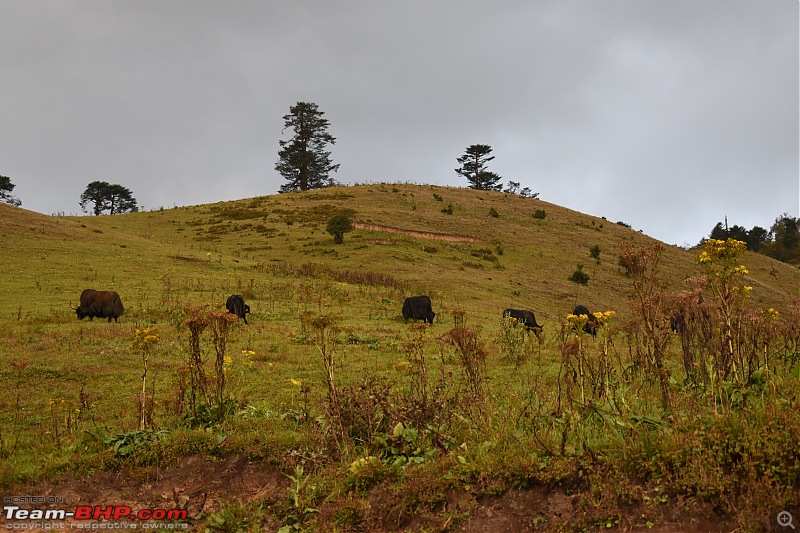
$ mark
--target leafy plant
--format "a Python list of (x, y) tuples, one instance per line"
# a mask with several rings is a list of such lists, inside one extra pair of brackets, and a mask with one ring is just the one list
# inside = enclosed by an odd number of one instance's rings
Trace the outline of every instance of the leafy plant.
[(301, 531), (309, 515), (319, 512), (316, 508), (312, 507), (316, 486), (308, 484), (312, 474), (305, 475), (304, 466), (296, 466), (293, 474), (283, 474), (293, 483), (288, 487), (289, 501), (289, 509), (286, 518), (290, 523), (280, 528), (277, 533), (290, 533), (293, 531)]
[(398, 422), (394, 427), (390, 435), (376, 435), (375, 441), (381, 451), (387, 464), (397, 467), (404, 467), (408, 465), (421, 464), (428, 458), (433, 456), (436, 452), (436, 448), (431, 445), (424, 432), (420, 432), (417, 428)]
[(334, 244), (342, 244), (344, 241), (344, 234), (353, 230), (353, 225), (350, 217), (346, 214), (339, 213), (330, 218), (327, 225), (326, 231), (334, 237)]
[(266, 516), (265, 510), (263, 506), (258, 504), (245, 504), (238, 500), (237, 502), (228, 504), (205, 518), (205, 523), (206, 531), (215, 531), (236, 533), (244, 531), (253, 531), (262, 529), (264, 520)]
[(108, 437), (103, 441), (106, 445), (113, 446), (114, 454), (120, 457), (127, 457), (134, 453), (137, 449), (144, 448), (150, 444), (166, 437), (170, 433), (165, 430), (139, 430), (126, 433), (118, 434)]

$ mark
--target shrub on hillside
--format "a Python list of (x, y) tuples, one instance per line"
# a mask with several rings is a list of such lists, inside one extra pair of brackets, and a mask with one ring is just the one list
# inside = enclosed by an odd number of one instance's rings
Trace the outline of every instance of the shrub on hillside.
[(329, 234), (333, 235), (335, 244), (342, 244), (344, 240), (344, 233), (352, 231), (353, 226), (349, 216), (343, 213), (339, 213), (330, 218), (327, 225), (326, 230)]

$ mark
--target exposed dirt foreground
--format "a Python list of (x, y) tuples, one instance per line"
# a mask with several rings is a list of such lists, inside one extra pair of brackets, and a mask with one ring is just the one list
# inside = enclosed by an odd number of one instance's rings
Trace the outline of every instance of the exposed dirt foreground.
[[(64, 503), (37, 505), (19, 504), (22, 509), (40, 508), (74, 510), (78, 506), (128, 506), (135, 512), (144, 509), (185, 509), (189, 512), (187, 525), (174, 524), (168, 529), (169, 522), (120, 520), (115, 530), (125, 529), (197, 530), (199, 522), (227, 504), (254, 503), (262, 508), (286, 505), (291, 481), (274, 465), (250, 462), (236, 455), (216, 462), (196, 455), (182, 459), (179, 465), (163, 469), (151, 467), (131, 472), (100, 472), (81, 480), (67, 475), (59, 480), (40, 483), (15, 491), (13, 495), (57, 497)], [(440, 509), (421, 512), (414, 516), (402, 516), (397, 514), (397, 496), (389, 486), (375, 486), (362, 504), (363, 520), (356, 529), (340, 528), (341, 531), (387, 532), (394, 531), (460, 531), (474, 533), (561, 531), (574, 531), (580, 514), (577, 495), (569, 495), (559, 488), (553, 490), (543, 487), (510, 490), (499, 496), (476, 496), (463, 489), (452, 491)], [(676, 502), (646, 509), (634, 507), (614, 525), (595, 524), (597, 530), (669, 532), (719, 532), (736, 530), (736, 523), (716, 517), (707, 505), (692, 500)], [(6, 522), (4, 516), (0, 521), (5, 530), (30, 531), (91, 529), (107, 529), (114, 521), (96, 522), (71, 520), (53, 523), (39, 520)], [(264, 531), (276, 531), (282, 526), (267, 510), (260, 523)], [(332, 508), (339, 507), (335, 503), (320, 506), (320, 518), (331, 515)], [(222, 530), (237, 530), (230, 522)]]
[[(135, 512), (144, 509), (187, 509), (189, 519), (189, 530), (204, 515), (218, 511), (225, 503), (237, 501), (248, 502), (255, 501), (276, 502), (285, 498), (288, 481), (276, 467), (262, 463), (250, 463), (245, 459), (233, 456), (217, 462), (198, 456), (190, 456), (182, 459), (179, 465), (164, 469), (153, 467), (143, 468), (136, 471), (115, 472), (98, 472), (89, 478), (77, 479), (69, 475), (54, 481), (40, 483), (14, 491), (14, 495), (25, 496), (43, 496), (47, 500), (53, 497), (64, 503), (37, 505), (20, 505), (23, 510), (36, 507), (74, 511), (77, 506), (128, 506)], [(40, 531), (46, 528), (21, 526), (14, 530)], [(141, 530), (143, 522), (139, 521), (119, 520), (126, 525), (137, 524)], [(65, 530), (75, 529), (75, 520), (67, 520)], [(5, 529), (11, 529), (3, 516), (0, 521)], [(22, 522), (31, 525), (38, 521)], [(276, 522), (274, 530), (281, 527)], [(82, 526), (90, 523), (81, 521)]]

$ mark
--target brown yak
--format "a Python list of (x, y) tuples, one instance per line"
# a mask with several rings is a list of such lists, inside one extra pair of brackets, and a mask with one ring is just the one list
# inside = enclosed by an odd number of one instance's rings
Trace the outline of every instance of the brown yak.
[(118, 293), (114, 291), (97, 291), (93, 289), (86, 289), (81, 293), (79, 308), (72, 307), (76, 312), (77, 317), (81, 320), (87, 316), (92, 321), (94, 317), (107, 318), (109, 323), (113, 317), (116, 323), (119, 317), (124, 313), (124, 308)]

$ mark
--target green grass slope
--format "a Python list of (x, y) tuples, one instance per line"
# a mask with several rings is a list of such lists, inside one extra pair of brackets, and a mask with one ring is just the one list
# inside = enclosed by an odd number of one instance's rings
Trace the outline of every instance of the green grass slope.
[[(407, 293), (430, 293), (439, 309), (463, 308), (480, 320), (492, 320), (505, 307), (530, 308), (547, 323), (559, 323), (577, 301), (594, 310), (616, 309), (625, 312), (630, 282), (617, 262), (619, 246), (624, 243), (641, 246), (654, 242), (651, 238), (616, 223), (534, 199), (487, 191), (401, 184), (345, 187), (148, 212), (96, 217), (49, 217), (2, 204), (0, 215), (5, 222), (0, 239), (4, 252), (2, 260), (4, 300), (0, 303), (0, 316), (67, 309), (85, 287), (118, 290), (127, 306), (143, 305), (170, 284), (182, 287), (192, 303), (209, 302), (209, 290), (232, 291), (269, 279), (270, 268), (281, 262), (291, 265), (312, 263), (338, 270), (386, 274), (408, 285)], [(745, 259), (758, 303), (781, 308), (799, 293), (799, 270), (750, 252)], [(684, 278), (700, 275), (695, 253), (666, 244), (660, 270), (671, 288), (682, 288)], [(350, 210), (355, 222), (371, 226), (396, 228), (409, 233), (358, 229), (346, 235), (344, 246), (334, 246), (325, 228), (328, 217), (341, 210)], [(580, 262), (591, 279), (587, 286), (578, 287), (567, 279)], [(445, 235), (473, 237), (477, 242), (450, 242), (442, 239)], [(204, 279), (210, 279), (203, 295), (191, 289), (192, 283), (199, 287)], [(599, 264), (588, 253), (594, 245), (601, 249)], [(532, 213), (539, 208), (546, 212), (545, 219), (534, 219)], [(252, 305), (254, 312), (263, 304), (257, 297)], [(225, 299), (216, 291), (214, 304)], [(452, 214), (442, 213), (451, 204)], [(434, 234), (420, 237), (412, 233)]]
[[(617, 329), (617, 346), (596, 340), (577, 348), (594, 357), (611, 346), (614, 357), (613, 384), (620, 424), (607, 424), (599, 412), (572, 410), (557, 420), (551, 413), (562, 410), (560, 360), (574, 342), (557, 337), (576, 301), (595, 311), (616, 310), (620, 324), (630, 317), (631, 282), (618, 262), (620, 245), (648, 246), (656, 241), (619, 224), (541, 201), (502, 193), (409, 184), (371, 184), (112, 216), (50, 217), (0, 203), (0, 384), (8, 393), (0, 397), (0, 486), (11, 486), (70, 470), (85, 472), (121, 464), (106, 439), (138, 429), (144, 359), (134, 343), (139, 328), (151, 328), (156, 339), (147, 361), (146, 392), (153, 401), (151, 426), (168, 431), (162, 444), (143, 444), (133, 462), (153, 464), (201, 451), (275, 461), (286, 473), (303, 464), (329, 492), (306, 496), (310, 506), (328, 502), (337, 514), (337, 498), (362, 498), (347, 489), (348, 466), (363, 453), (384, 454), (380, 475), (407, 488), (389, 507), (432, 510), (458, 477), (479, 496), (540, 480), (574, 479), (578, 491), (585, 465), (601, 480), (617, 481), (601, 468), (624, 470), (628, 485), (609, 488), (608, 517), (620, 510), (629, 491), (643, 505), (637, 475), (665, 476), (663, 490), (707, 497), (714, 503), (728, 501), (747, 472), (727, 485), (715, 482), (685, 456), (687, 450), (714, 444), (701, 439), (704, 431), (729, 437), (727, 416), (737, 424), (737, 409), (707, 419), (718, 399), (680, 386), (683, 370), (679, 342), (671, 337), (667, 357), (675, 379), (676, 428), (662, 421), (658, 389), (646, 374), (627, 374), (631, 349)], [(356, 384), (373, 375), (388, 382), (398, 405), (415, 405), (408, 395), (422, 380), (419, 368), (402, 363), (422, 353), (428, 358), (428, 386), (446, 380), (447, 428), (417, 473), (392, 467), (391, 428), (380, 427), (341, 446), (341, 464), (324, 462), (331, 445), (314, 416), (325, 414), (329, 393), (320, 340), (307, 318), (337, 315), (335, 336), (329, 339), (336, 384), (356, 413), (378, 409)], [(190, 350), (186, 309), (201, 306), (220, 311), (231, 293), (241, 293), (251, 307), (250, 325), (236, 324), (228, 338), (225, 369), (229, 392), (242, 410), (209, 431), (185, 422), (186, 366)], [(789, 305), (800, 300), (800, 270), (748, 252), (743, 257), (755, 307), (777, 309), (785, 322)], [(461, 314), (476, 329), (487, 354), (488, 411), (476, 413), (463, 389), (465, 379), (455, 349), (443, 340)], [(532, 309), (544, 328), (543, 341), (532, 348), (537, 357), (521, 367), (500, 359), (500, 312), (507, 307)], [(78, 321), (72, 308), (84, 288), (119, 291), (126, 309), (119, 323)], [(785, 439), (797, 429), (796, 415), (783, 400), (766, 402), (739, 432), (754, 437), (746, 444), (759, 451), (777, 433), (756, 426), (784, 418)], [(701, 275), (696, 252), (665, 245), (659, 272), (668, 290), (688, 289), (684, 279)], [(429, 294), (438, 318), (425, 333), (401, 320), (402, 298), (414, 294)], [(345, 210), (358, 225), (338, 246), (324, 229), (329, 217)], [(794, 365), (791, 344), (765, 344), (782, 376)], [(755, 473), (765, 466), (787, 472), (783, 447), (757, 456)], [(567, 279), (580, 263), (591, 280), (579, 287)], [(298, 512), (283, 505), (273, 518), (287, 525)], [(597, 519), (599, 511), (582, 513), (572, 524), (580, 527)], [(209, 362), (215, 353), (207, 334), (201, 347)], [(635, 425), (655, 419), (656, 437)], [(792, 501), (765, 487), (773, 501)], [(384, 531), (389, 520), (364, 530)], [(589, 256), (594, 246), (600, 249), (599, 262)], [(431, 488), (415, 496), (415, 486)]]

